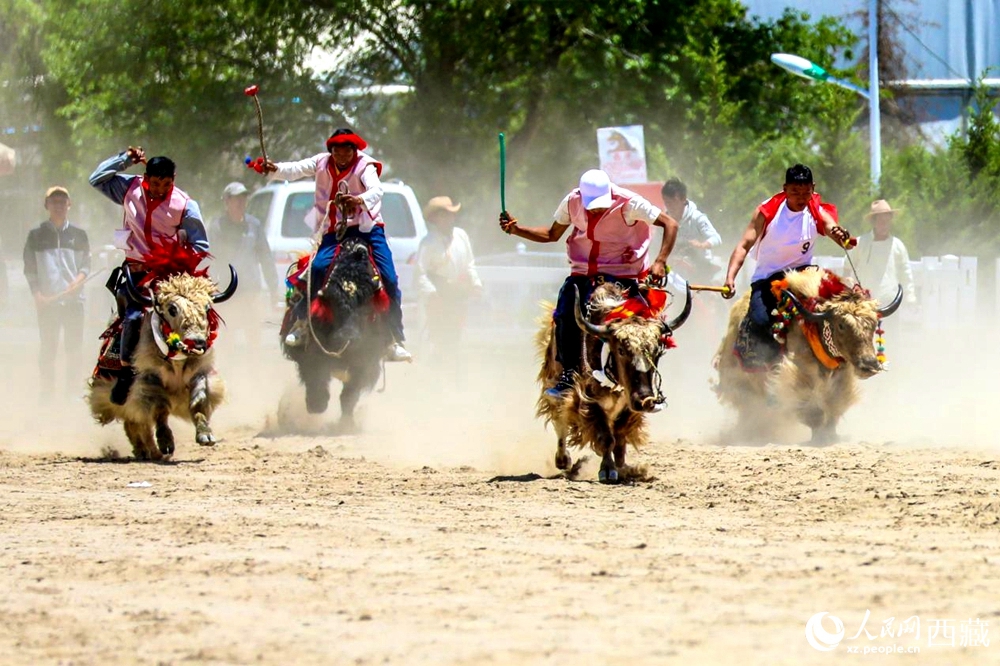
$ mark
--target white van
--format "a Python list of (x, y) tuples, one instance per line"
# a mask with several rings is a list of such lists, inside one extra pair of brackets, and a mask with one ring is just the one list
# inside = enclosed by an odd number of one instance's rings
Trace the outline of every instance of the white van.
[[(301, 256), (310, 252), (313, 229), (305, 220), (314, 203), (315, 182), (310, 179), (290, 182), (286, 181), (272, 182), (252, 194), (248, 204), (248, 213), (261, 220), (266, 230), (266, 235), (281, 278), (289, 266)], [(405, 293), (412, 281), (412, 268), (420, 241), (428, 233), (417, 198), (410, 187), (398, 181), (382, 182), (383, 191), (382, 212), (386, 234), (399, 278), (400, 287)]]

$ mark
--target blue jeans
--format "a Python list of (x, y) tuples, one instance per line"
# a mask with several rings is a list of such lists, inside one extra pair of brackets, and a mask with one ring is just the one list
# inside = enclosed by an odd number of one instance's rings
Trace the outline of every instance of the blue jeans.
[(597, 276), (571, 276), (566, 279), (559, 293), (556, 307), (553, 313), (557, 350), (557, 359), (565, 371), (579, 371), (582, 359), (583, 343), (583, 334), (576, 321), (574, 307), (575, 295), (574, 286), (579, 289), (580, 298), (579, 307), (583, 309), (593, 293), (601, 281), (617, 283), (626, 289), (627, 296), (634, 297), (640, 294), (637, 280), (630, 278), (621, 278), (604, 275)]
[[(357, 226), (347, 228), (344, 238), (359, 238), (367, 243), (389, 299), (388, 324), (396, 342), (402, 342), (404, 338), (401, 304), (401, 294), (391, 252), (382, 226), (377, 226), (367, 233), (361, 232)], [(312, 268), (312, 287), (314, 294), (322, 287), (328, 270), (333, 261), (339, 242), (334, 231), (324, 235), (313, 261)]]

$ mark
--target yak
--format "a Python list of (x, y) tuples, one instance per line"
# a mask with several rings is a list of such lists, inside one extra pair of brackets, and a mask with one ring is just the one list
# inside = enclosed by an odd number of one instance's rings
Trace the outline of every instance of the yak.
[(337, 376), (343, 383), (340, 397), (341, 417), (340, 425), (346, 432), (355, 429), (354, 411), (362, 393), (373, 389), (380, 377), (383, 354), (393, 339), (384, 315), (388, 307), (388, 299), (370, 255), (370, 250), (364, 240), (349, 236), (341, 242), (324, 284), (308, 305), (306, 344), (296, 346), (282, 344), (285, 356), (297, 364), (299, 376), (305, 387), (307, 411), (313, 415), (325, 412), (330, 401), (330, 379)]
[(664, 351), (672, 345), (672, 333), (682, 325), (691, 312), (691, 290), (687, 289), (684, 310), (669, 323), (647, 310), (621, 317), (609, 318), (610, 313), (619, 312), (633, 301), (619, 284), (607, 282), (596, 288), (588, 303), (589, 319), (582, 314), (578, 290), (575, 303), (575, 319), (584, 336), (581, 368), (572, 390), (557, 399), (547, 395), (544, 390), (556, 384), (563, 368), (556, 359), (556, 345), (551, 309), (535, 339), (543, 362), (538, 376), (542, 392), (537, 404), (537, 415), (553, 425), (557, 435), (556, 468), (572, 471), (572, 462), (567, 447), (589, 447), (602, 458), (598, 479), (603, 483), (618, 483), (620, 475), (628, 475), (630, 471), (626, 464), (626, 449), (629, 444), (637, 448), (647, 441), (646, 415), (662, 408), (661, 378), (657, 365)]
[[(103, 426), (117, 420), (122, 421), (136, 459), (155, 460), (171, 456), (175, 450), (174, 436), (168, 424), (168, 417), (174, 415), (195, 424), (197, 444), (210, 447), (216, 443), (209, 421), (214, 410), (225, 398), (225, 385), (215, 372), (213, 343), (216, 336), (219, 319), (213, 308), (235, 294), (238, 282), (236, 271), (230, 266), (230, 284), (224, 292), (218, 294), (216, 285), (204, 274), (177, 273), (151, 283), (151, 296), (135, 283), (130, 270), (125, 270), (125, 281), (131, 299), (147, 308), (142, 320), (138, 344), (131, 358), (136, 375), (124, 405), (117, 405), (109, 399), (114, 377), (100, 361), (90, 382), (89, 403), (94, 418)], [(106, 359), (119, 329), (113, 323), (106, 333), (102, 360)]]
[(812, 429), (812, 443), (821, 444), (836, 441), (838, 421), (859, 398), (859, 380), (867, 379), (885, 369), (873, 342), (880, 318), (889, 317), (899, 307), (902, 297), (901, 286), (892, 302), (882, 307), (862, 288), (850, 286), (833, 273), (817, 267), (810, 267), (803, 270), (788, 272), (783, 279), (773, 283), (772, 290), (779, 299), (777, 315), (787, 322), (777, 333), (785, 351), (774, 366), (762, 370), (744, 367), (737, 346), (741, 324), (748, 311), (750, 295), (746, 294), (732, 306), (727, 332), (715, 357), (718, 379), (716, 391), (721, 402), (738, 411), (737, 431), (753, 439), (768, 435), (784, 419), (792, 418)]

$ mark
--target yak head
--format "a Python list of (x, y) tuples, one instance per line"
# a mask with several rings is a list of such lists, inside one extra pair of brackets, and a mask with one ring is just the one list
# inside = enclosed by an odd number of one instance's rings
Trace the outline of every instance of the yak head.
[(213, 309), (213, 305), (227, 300), (235, 293), (238, 282), (235, 270), (230, 266), (231, 278), (229, 287), (223, 292), (219, 293), (216, 286), (208, 277), (191, 275), (185, 273), (175, 274), (155, 282), (151, 298), (134, 284), (131, 274), (126, 272), (127, 285), (133, 299), (146, 306), (151, 306), (160, 331), (154, 331), (154, 335), (158, 335), (169, 350), (195, 356), (204, 354), (211, 345), (218, 322), (218, 316)]
[[(811, 308), (805, 307), (799, 297), (803, 295), (799, 282), (806, 281), (806, 294), (811, 295), (808, 283), (816, 280), (814, 275), (822, 271), (804, 271), (787, 276), (790, 288), (781, 292), (793, 302), (805, 321), (815, 325), (820, 342), (827, 354), (833, 358), (840, 359), (852, 368), (861, 379), (870, 378), (884, 369), (882, 363), (878, 360), (874, 342), (875, 332), (880, 319), (892, 315), (898, 308), (902, 300), (903, 292), (901, 285), (894, 299), (882, 308), (866, 291), (855, 288), (844, 288), (826, 298), (815, 299)], [(816, 293), (821, 294), (825, 283), (833, 278), (824, 275)]]
[[(585, 335), (594, 336), (604, 343), (601, 355), (602, 370), (606, 379), (615, 384), (628, 396), (630, 409), (637, 412), (651, 412), (662, 400), (658, 362), (668, 346), (668, 340), (672, 333), (684, 323), (691, 311), (691, 291), (687, 289), (684, 311), (669, 323), (657, 317), (646, 317), (638, 314), (604, 323), (593, 323), (584, 316), (579, 304), (580, 298), (577, 290), (575, 304), (576, 322)], [(591, 309), (601, 317), (616, 306), (625, 302), (626, 295), (619, 285), (605, 284), (597, 289), (591, 299)]]

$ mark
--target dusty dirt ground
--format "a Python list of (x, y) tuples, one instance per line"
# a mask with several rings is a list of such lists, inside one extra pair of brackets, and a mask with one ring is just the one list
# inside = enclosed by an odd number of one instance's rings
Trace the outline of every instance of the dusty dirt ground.
[[(946, 359), (918, 367), (900, 351), (899, 370), (869, 382), (867, 400), (844, 423), (845, 442), (825, 448), (801, 447), (804, 431), (767, 446), (741, 446), (723, 435), (727, 416), (712, 400), (705, 371), (711, 351), (706, 346), (664, 361), (671, 408), (653, 418), (653, 443), (630, 459), (648, 465), (655, 481), (611, 488), (591, 481), (551, 480), (554, 439), (532, 417), (534, 367), (525, 348), (445, 378), (415, 366), (390, 368), (388, 391), (363, 399), (363, 435), (259, 437), (294, 378), (285, 363), (245, 368), (245, 355), (219, 361), (234, 390), (215, 422), (223, 441), (212, 449), (195, 446), (191, 427), (178, 425), (178, 453), (170, 464), (127, 463), (107, 458), (112, 449), (128, 455), (121, 428), (91, 425), (78, 398), (39, 410), (31, 386), (14, 391), (9, 381), (0, 437), (0, 664), (360, 664), (668, 663), (827, 664), (877, 657), (848, 654), (848, 646), (920, 646), (920, 654), (877, 655), (878, 663), (1000, 664), (1000, 444), (993, 433), (992, 366), (949, 371)], [(844, 620), (846, 638), (832, 654), (814, 651), (804, 636), (807, 619), (824, 610)], [(917, 615), (924, 623), (919, 640), (879, 638), (883, 621)], [(989, 623), (989, 646), (959, 648), (959, 623), (978, 618)], [(928, 647), (929, 620), (954, 619), (956, 647)], [(34, 351), (18, 352), (22, 375), (30, 377)], [(873, 640), (855, 636), (867, 611)]]

